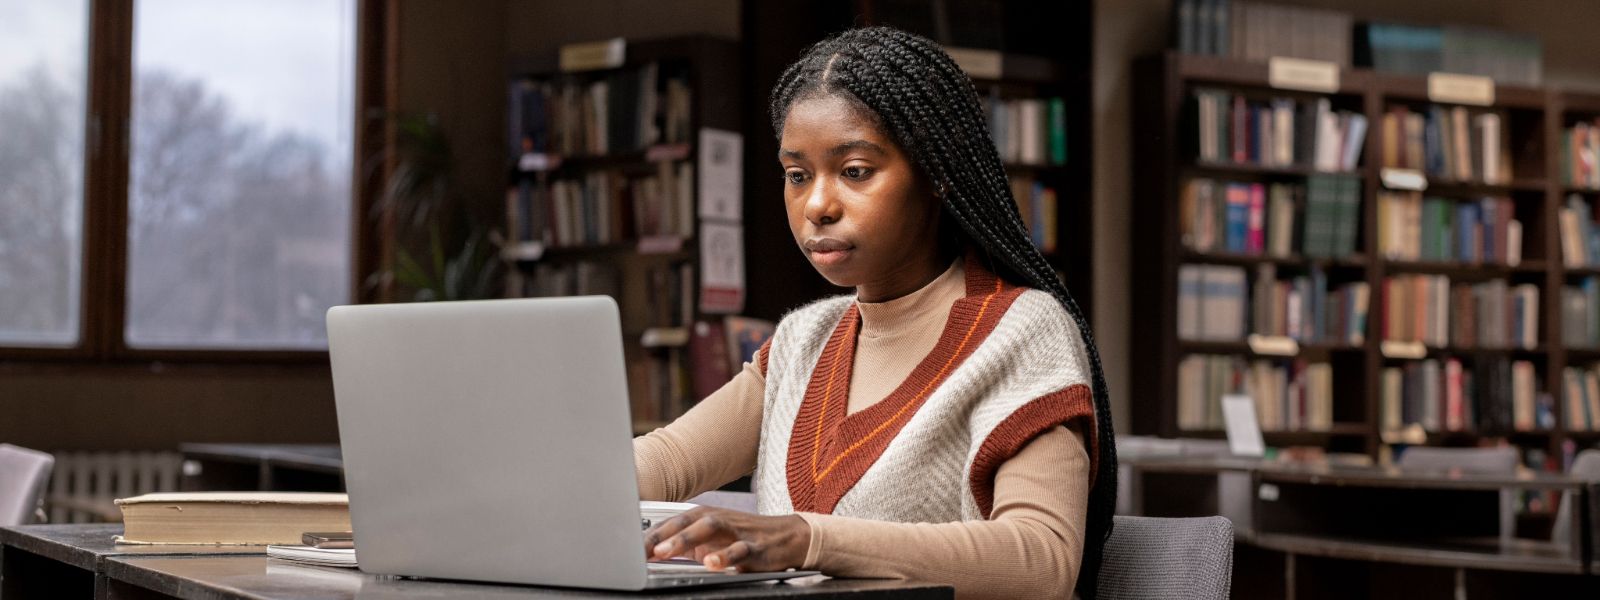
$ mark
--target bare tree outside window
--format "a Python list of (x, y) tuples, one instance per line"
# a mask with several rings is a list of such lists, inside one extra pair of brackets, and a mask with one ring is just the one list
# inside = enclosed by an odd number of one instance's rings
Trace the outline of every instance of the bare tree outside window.
[(155, 348), (316, 349), (327, 346), (322, 315), (330, 305), (348, 302), (351, 277), (350, 222), (355, 16), (354, 0), (268, 0), (244, 1), (142, 0), (136, 4), (129, 190), (129, 260), (126, 338), (130, 346)]
[(80, 283), (82, 278), (83, 164), (88, 17), (86, 1), (0, 0), (0, 345), (69, 347), (79, 341)]

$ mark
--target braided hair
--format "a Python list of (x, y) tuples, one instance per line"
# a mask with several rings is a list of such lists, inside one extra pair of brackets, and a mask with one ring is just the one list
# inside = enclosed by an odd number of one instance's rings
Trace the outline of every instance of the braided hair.
[(773, 126), (779, 137), (790, 106), (799, 100), (832, 94), (863, 107), (896, 143), (908, 150), (917, 168), (940, 193), (945, 220), (957, 222), (966, 240), (987, 257), (995, 273), (1008, 281), (1052, 293), (1075, 321), (1090, 359), (1099, 466), (1089, 497), (1084, 553), (1076, 587), (1080, 596), (1094, 598), (1103, 544), (1110, 531), (1117, 490), (1117, 461), (1108, 395), (1099, 357), (1085, 316), (1026, 232), (972, 81), (936, 43), (921, 36), (888, 27), (851, 29), (814, 45), (782, 74), (771, 95), (770, 112)]

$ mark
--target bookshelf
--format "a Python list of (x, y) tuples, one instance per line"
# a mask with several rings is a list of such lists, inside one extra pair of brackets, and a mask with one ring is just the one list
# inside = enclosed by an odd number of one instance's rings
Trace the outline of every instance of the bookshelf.
[[(1600, 95), (1496, 83), (1489, 106), (1430, 101), (1428, 78), (1340, 67), (1336, 89), (1317, 93), (1273, 87), (1268, 64), (1173, 51), (1142, 59), (1135, 64), (1134, 151), (1140, 162), (1133, 182), (1135, 223), (1132, 357), (1141, 374), (1132, 381), (1133, 432), (1168, 437), (1221, 437), (1220, 427), (1197, 426), (1192, 406), (1180, 398), (1185, 360), (1198, 355), (1247, 364), (1260, 360), (1330, 364), (1333, 374), (1329, 412), (1321, 424), (1264, 432), (1268, 445), (1308, 445), (1384, 458), (1390, 444), (1472, 445), (1493, 438), (1559, 458), (1570, 441), (1580, 449), (1600, 443), (1600, 433), (1569, 421), (1567, 368), (1600, 365), (1600, 343), (1576, 345), (1565, 341), (1576, 307), (1562, 307), (1589, 277), (1600, 278), (1600, 260), (1576, 265), (1564, 259), (1562, 225), (1569, 196), (1587, 203), (1587, 230), (1597, 231), (1593, 217), (1600, 194), (1566, 177), (1562, 139), (1575, 125), (1600, 119)], [(1185, 198), (1195, 180), (1211, 180), (1270, 190), (1328, 176), (1354, 179), (1359, 193), (1349, 251), (1320, 255), (1252, 248), (1196, 247), (1194, 206), (1211, 207)], [(1323, 169), (1296, 161), (1201, 157), (1208, 117), (1198, 98), (1207, 93), (1243, 98), (1247, 107), (1272, 108), (1274, 99), (1325, 105), (1364, 118), (1367, 128), (1353, 164)], [(1330, 290), (1345, 284), (1366, 286), (1367, 313), (1359, 341), (1313, 337), (1300, 340), (1289, 354), (1262, 349), (1235, 334), (1256, 331), (1260, 281), (1269, 272), (1279, 280), (1316, 275)], [(1397, 373), (1406, 378), (1426, 362), (1444, 368), (1453, 359), (1473, 373), (1478, 409), (1455, 415), (1465, 423), (1445, 423), (1448, 405), (1424, 428), (1395, 428), (1383, 398)], [(1209, 338), (1183, 329), (1185, 264), (1226, 268), (1243, 306), (1200, 305), (1242, 310), (1243, 325)], [(1435, 283), (1421, 313), (1445, 330), (1429, 330), (1425, 343), (1386, 341), (1385, 322), (1416, 321), (1405, 314), (1387, 314), (1385, 299), (1400, 299), (1390, 279)], [(1409, 165), (1395, 150), (1454, 119), (1465, 123), (1464, 150), (1451, 158), (1446, 150), (1419, 148)], [(1412, 217), (1384, 199), (1415, 194), (1444, 228), (1422, 235), (1424, 221), (1391, 220)], [(1511, 315), (1504, 340), (1461, 328), (1458, 317), (1470, 308), (1482, 323), (1499, 328), (1499, 303), (1506, 302)], [(1533, 410), (1531, 424), (1501, 392), (1515, 389)], [(1406, 190), (1403, 167), (1425, 180), (1425, 191)], [(1303, 214), (1291, 225), (1297, 245), (1307, 239)], [(1442, 171), (1445, 159), (1470, 172)], [(1504, 382), (1488, 371), (1512, 367)], [(1519, 257), (1505, 253), (1520, 234)], [(1263, 226), (1271, 228), (1270, 199)], [(1402, 425), (1417, 416), (1403, 413)]]
[(738, 43), (706, 36), (624, 41), (624, 59), (591, 69), (563, 71), (557, 53), (515, 58), (508, 68), (507, 171), (507, 241), (501, 255), (511, 268), (506, 283), (507, 297), (596, 294), (612, 295), (620, 307), (635, 433), (643, 433), (670, 422), (710, 390), (720, 387), (733, 374), (720, 316), (704, 312), (700, 292), (702, 232), (700, 134), (704, 128), (740, 132)]

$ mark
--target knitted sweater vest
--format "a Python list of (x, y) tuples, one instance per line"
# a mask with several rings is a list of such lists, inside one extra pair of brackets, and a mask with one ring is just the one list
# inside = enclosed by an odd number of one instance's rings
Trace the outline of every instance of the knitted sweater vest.
[(1096, 458), (1093, 411), (1087, 356), (1075, 324), (1057, 300), (1046, 292), (1009, 285), (970, 257), (965, 260), (966, 296), (953, 304), (937, 344), (890, 396), (856, 413), (845, 415), (860, 319), (852, 296), (823, 299), (789, 313), (756, 357), (766, 381), (763, 418), (754, 481), (760, 514), (810, 512), (897, 522), (945, 522), (988, 519), (992, 511), (994, 482), (997, 469), (1042, 431), (1077, 421), (1086, 437), (1093, 481)]

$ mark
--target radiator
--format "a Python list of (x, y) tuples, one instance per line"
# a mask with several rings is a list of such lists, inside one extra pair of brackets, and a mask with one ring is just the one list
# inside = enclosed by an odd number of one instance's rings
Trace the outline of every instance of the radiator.
[(175, 452), (60, 452), (55, 454), (56, 462), (45, 496), (45, 510), (50, 523), (74, 523), (120, 521), (121, 515), (112, 500), (148, 493), (178, 491), (183, 465), (182, 455)]

